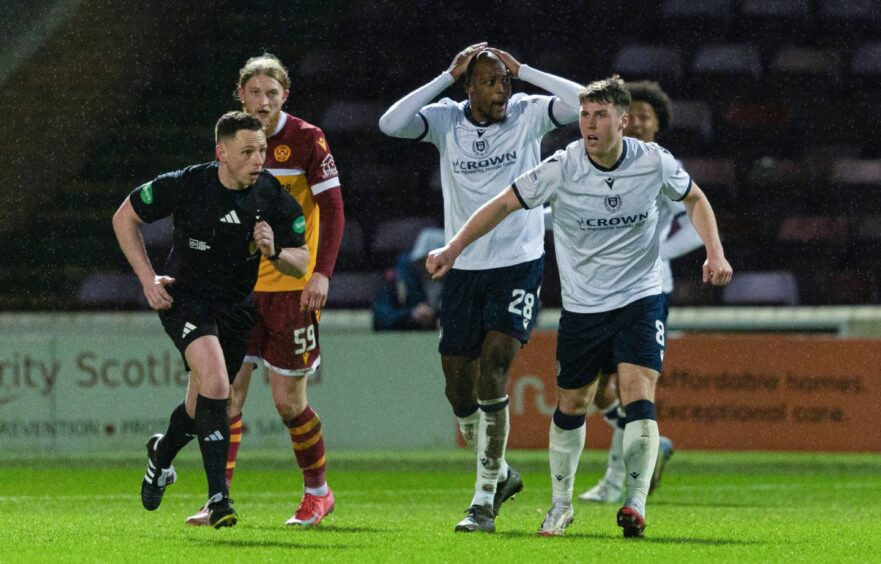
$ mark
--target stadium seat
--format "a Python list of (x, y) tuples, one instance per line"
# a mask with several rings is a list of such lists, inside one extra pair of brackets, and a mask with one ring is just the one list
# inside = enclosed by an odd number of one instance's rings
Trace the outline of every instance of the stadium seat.
[(858, 240), (867, 241), (881, 241), (881, 215), (872, 215), (858, 219), (856, 223), (855, 235)]
[(737, 196), (737, 183), (734, 160), (730, 158), (684, 158), (680, 159), (684, 168), (691, 176), (694, 182), (703, 189), (714, 203), (729, 202), (735, 200)]
[(661, 27), (666, 41), (677, 46), (690, 49), (700, 44), (718, 42), (727, 40), (733, 19), (732, 0), (703, 0), (699, 2), (692, 0), (665, 0), (661, 6)]
[(804, 37), (811, 31), (812, 19), (810, 0), (743, 0), (741, 6), (737, 33), (739, 37), (763, 46), (779, 45), (782, 41), (800, 39)]
[(838, 210), (856, 213), (866, 210), (881, 209), (881, 159), (858, 159), (846, 158), (838, 160), (834, 163), (829, 181), (827, 197), (828, 206)]
[(667, 130), (662, 133), (660, 140), (661, 144), (677, 154), (691, 149), (698, 153), (703, 152), (712, 141), (713, 133), (713, 126), (712, 111), (708, 103), (701, 101), (694, 101), (674, 100), (671, 121)]
[(819, 305), (850, 305), (866, 303), (877, 299), (877, 287), (871, 274), (857, 270), (840, 271), (821, 269), (812, 272), (811, 279), (803, 285), (802, 292), (811, 303)]
[(668, 47), (643, 44), (632, 44), (622, 47), (617, 53), (612, 64), (612, 71), (622, 75), (627, 81), (641, 80), (645, 79), (658, 81), (669, 91), (673, 91), (683, 76), (683, 64), (682, 57), (678, 50)]
[(775, 53), (769, 66), (769, 80), (772, 91), (782, 90), (784, 95), (791, 96), (803, 92), (821, 89), (835, 93), (841, 85), (841, 62), (838, 53), (834, 51), (810, 48), (788, 47), (782, 48)]
[(763, 190), (786, 189), (808, 186), (817, 178), (811, 162), (793, 159), (782, 159), (769, 156), (765, 156), (755, 160), (749, 167), (746, 174), (746, 179), (749, 185)]
[(877, 104), (876, 96), (881, 90), (879, 83), (881, 76), (881, 41), (860, 45), (853, 53), (851, 61), (851, 86), (853, 90), (869, 97), (872, 103)]
[(147, 303), (140, 283), (134, 274), (125, 273), (95, 273), (88, 276), (80, 285), (78, 296), (80, 305), (87, 307), (121, 308), (134, 307), (145, 307)]
[(799, 301), (798, 283), (794, 274), (789, 271), (771, 271), (767, 272), (748, 272), (736, 273), (729, 285), (722, 290), (722, 300), (724, 304), (733, 305), (798, 305)]
[(867, 39), (879, 36), (878, 22), (881, 17), (881, 7), (877, 0), (819, 0), (818, 6), (819, 20), (823, 24), (818, 26), (818, 36), (826, 44), (837, 46), (852, 46)]
[(778, 231), (778, 240), (783, 242), (802, 243), (811, 243), (822, 242), (838, 244), (847, 244), (849, 227), (847, 216), (836, 216), (810, 215), (812, 216), (791, 216), (784, 219)]
[(369, 272), (341, 272), (335, 275), (329, 289), (327, 306), (333, 308), (358, 308), (369, 307), (382, 284), (382, 273), (377, 271)]
[(698, 48), (692, 63), (693, 85), (704, 97), (719, 100), (731, 99), (746, 94), (754, 96), (761, 86), (762, 74), (762, 65), (759, 51), (754, 45), (728, 43), (708, 45)]

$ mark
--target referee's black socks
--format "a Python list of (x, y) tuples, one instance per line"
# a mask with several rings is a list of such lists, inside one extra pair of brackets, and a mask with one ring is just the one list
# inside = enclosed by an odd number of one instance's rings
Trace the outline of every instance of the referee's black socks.
[(225, 475), (230, 431), (226, 399), (210, 399), (198, 394), (196, 405), (195, 418), (195, 424), (209, 488), (209, 497), (219, 493), (227, 496), (228, 492)]
[(194, 420), (190, 418), (186, 411), (185, 403), (181, 402), (174, 410), (171, 415), (168, 428), (156, 447), (157, 461), (161, 468), (168, 468), (180, 450), (190, 442), (196, 436), (196, 429)]

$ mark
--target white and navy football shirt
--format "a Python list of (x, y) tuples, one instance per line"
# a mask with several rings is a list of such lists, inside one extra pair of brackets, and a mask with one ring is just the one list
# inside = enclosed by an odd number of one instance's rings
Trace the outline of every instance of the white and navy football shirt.
[[(444, 205), (445, 238), (448, 242), (475, 211), (507, 187), (516, 178), (540, 163), (540, 140), (546, 133), (559, 126), (551, 113), (557, 97), (517, 93), (510, 98), (504, 121), (481, 125), (472, 119), (468, 102), (455, 102), (448, 98), (423, 107), (419, 112), (428, 127), (421, 140), (434, 144), (440, 152), (440, 168)], [(493, 231), (471, 245), (456, 259), (455, 268), (465, 270), (478, 270), (510, 266), (542, 257), (544, 229), (542, 209), (535, 209), (512, 214), (497, 226)]]
[(654, 143), (647, 143), (631, 138), (624, 138), (623, 152), (617, 163), (608, 169), (595, 163), (587, 156), (582, 139), (574, 142), (516, 180), (514, 189), (525, 208), (541, 211), (541, 205), (547, 201), (553, 209), (555, 246), (561, 281), (563, 305), (566, 310), (581, 313), (603, 312), (619, 308), (639, 299), (662, 293), (658, 197), (662, 196), (674, 200), (684, 199), (691, 187), (691, 178), (669, 152)]

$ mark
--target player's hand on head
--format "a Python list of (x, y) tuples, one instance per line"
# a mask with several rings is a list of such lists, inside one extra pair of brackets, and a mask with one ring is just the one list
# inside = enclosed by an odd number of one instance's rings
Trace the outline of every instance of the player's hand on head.
[(443, 277), (451, 268), (455, 259), (451, 255), (448, 244), (447, 246), (429, 252), (426, 259), (426, 270), (431, 275), (432, 279), (437, 280)]
[(733, 274), (733, 268), (723, 256), (722, 258), (708, 258), (703, 265), (703, 282), (711, 284), (715, 286), (723, 286), (729, 283)]
[(492, 52), (503, 62), (510, 72), (512, 77), (515, 78), (519, 77), (520, 64), (512, 55), (505, 51), (495, 48), (488, 48)]
[(301, 294), (300, 301), (300, 312), (306, 312), (320, 310), (326, 303), (329, 287), (329, 280), (324, 274), (314, 271)]
[(448, 70), (455, 81), (464, 73), (471, 58), (487, 46), (487, 42), (481, 42), (472, 45), (459, 52), (454, 58)]
[(274, 234), (269, 224), (264, 221), (258, 221), (255, 225), (253, 234), (255, 243), (260, 251), (265, 256), (270, 256), (275, 253)]
[(152, 283), (144, 284), (143, 290), (149, 306), (154, 310), (163, 310), (168, 309), (172, 306), (173, 298), (164, 287), (175, 282), (174, 278), (162, 275), (155, 275)]

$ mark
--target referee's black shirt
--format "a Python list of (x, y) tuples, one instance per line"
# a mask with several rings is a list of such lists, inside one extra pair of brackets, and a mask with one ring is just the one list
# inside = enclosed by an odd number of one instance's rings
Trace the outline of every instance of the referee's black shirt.
[(212, 301), (239, 302), (252, 292), (257, 279), (261, 254), (253, 238), (253, 230), (258, 219), (267, 221), (272, 228), (277, 247), (299, 247), (305, 244), (305, 222), (301, 208), (270, 173), (264, 171), (253, 186), (239, 190), (230, 190), (222, 185), (218, 177), (219, 163), (213, 162), (193, 166), (162, 175), (132, 191), (130, 200), (134, 210), (142, 220), (149, 223), (173, 214), (173, 245), (165, 266), (165, 274), (176, 279), (173, 289), (175, 295), (181, 292), (191, 296)]

